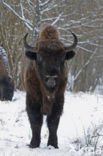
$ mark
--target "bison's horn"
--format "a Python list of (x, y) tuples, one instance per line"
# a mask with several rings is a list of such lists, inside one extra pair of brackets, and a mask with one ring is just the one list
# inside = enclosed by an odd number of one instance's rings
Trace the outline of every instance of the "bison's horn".
[(74, 38), (74, 41), (72, 45), (70, 46), (65, 47), (66, 52), (67, 51), (70, 51), (76, 48), (78, 41), (77, 36), (72, 32), (71, 32)]
[(24, 44), (24, 47), (28, 50), (32, 51), (36, 51), (36, 47), (33, 47), (29, 45), (28, 44), (26, 40), (26, 39), (28, 35), (28, 33), (24, 36), (23, 40)]

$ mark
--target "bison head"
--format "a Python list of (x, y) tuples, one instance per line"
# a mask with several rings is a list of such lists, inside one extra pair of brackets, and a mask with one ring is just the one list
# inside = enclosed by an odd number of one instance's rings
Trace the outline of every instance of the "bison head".
[(26, 49), (26, 55), (29, 59), (34, 60), (35, 60), (37, 68), (38, 73), (41, 80), (43, 84), (47, 91), (51, 92), (52, 94), (55, 91), (59, 84), (61, 79), (64, 72), (65, 61), (71, 59), (75, 54), (76, 53), (72, 50), (76, 47), (77, 43), (77, 38), (75, 34), (73, 32), (72, 34), (74, 38), (74, 42), (71, 46), (67, 47), (64, 46), (60, 41), (61, 40), (48, 40), (38, 41), (37, 43), (37, 47), (32, 47), (27, 44), (26, 39), (28, 34), (27, 33), (24, 37), (24, 45)]

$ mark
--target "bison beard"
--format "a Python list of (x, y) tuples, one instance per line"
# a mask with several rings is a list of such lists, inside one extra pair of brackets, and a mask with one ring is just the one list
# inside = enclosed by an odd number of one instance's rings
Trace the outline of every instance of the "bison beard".
[(25, 35), (24, 40), (24, 45), (26, 49), (25, 57), (24, 55), (23, 58), (23, 62), (21, 76), (24, 88), (25, 88), (26, 92), (26, 107), (31, 127), (32, 133), (32, 138), (30, 143), (30, 147), (32, 148), (39, 147), (40, 145), (40, 140), (41, 128), (43, 120), (43, 115), (46, 114), (47, 116), (47, 124), (49, 131), (49, 137), (47, 145), (51, 145), (55, 147), (56, 148), (58, 148), (58, 144), (57, 131), (61, 114), (62, 114), (64, 102), (64, 92), (66, 87), (68, 71), (67, 64), (67, 60), (71, 59), (75, 54), (76, 53), (72, 50), (76, 47), (77, 43), (77, 38), (75, 34), (73, 32), (72, 34), (74, 38), (74, 42), (71, 46), (67, 47), (64, 46), (59, 39), (58, 34), (58, 33), (55, 27), (50, 25), (45, 25), (47, 26), (43, 27), (40, 33), (38, 40), (36, 44), (36, 47), (32, 47), (28, 45), (26, 41), (27, 35), (28, 34)]

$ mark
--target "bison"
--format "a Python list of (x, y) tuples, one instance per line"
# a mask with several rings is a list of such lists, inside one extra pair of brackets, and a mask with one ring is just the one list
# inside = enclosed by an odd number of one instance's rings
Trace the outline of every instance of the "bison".
[(23, 85), (26, 91), (26, 108), (28, 117), (30, 122), (32, 133), (32, 138), (30, 143), (30, 147), (33, 148), (39, 147), (41, 138), (40, 138), (42, 122), (43, 122), (43, 115), (47, 115), (47, 124), (49, 131), (49, 136), (47, 145), (49, 146), (50, 145), (56, 148), (58, 148), (58, 144), (57, 131), (60, 119), (61, 114), (62, 114), (64, 102), (64, 94), (67, 82), (68, 76), (68, 71), (67, 60), (69, 60), (74, 57), (75, 53), (72, 49), (75, 49), (77, 45), (77, 39), (76, 34), (72, 33), (74, 40), (73, 44), (70, 46), (66, 46), (60, 41), (58, 33), (57, 28), (51, 25), (47, 24), (41, 29), (39, 36), (36, 42), (35, 46), (30, 46), (26, 41), (28, 34), (25, 35), (23, 39), (24, 43), (25, 50), (25, 54), (23, 57), (22, 69), (21, 76)]
[(6, 53), (6, 52), (2, 46), (0, 46), (0, 100), (2, 101), (6, 100), (10, 100), (11, 102), (14, 92), (14, 84), (13, 80), (10, 75), (9, 69), (8, 60)]

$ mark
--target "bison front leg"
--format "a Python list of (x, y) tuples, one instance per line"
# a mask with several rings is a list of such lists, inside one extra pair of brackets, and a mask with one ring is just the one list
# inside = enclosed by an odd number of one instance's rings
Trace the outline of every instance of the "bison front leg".
[(64, 97), (58, 97), (55, 102), (53, 106), (51, 116), (50, 114), (47, 118), (47, 123), (49, 131), (49, 135), (48, 144), (47, 143), (48, 147), (50, 145), (56, 148), (58, 148), (58, 142), (57, 131), (60, 119), (60, 117), (62, 113), (64, 101)]
[(48, 145), (47, 143), (48, 147), (50, 145), (56, 148), (58, 148), (58, 144), (57, 131), (60, 117), (61, 116), (57, 117), (55, 118), (57, 119), (53, 119), (53, 118), (51, 115), (50, 117), (48, 117), (47, 121), (48, 125), (49, 133)]
[(26, 100), (27, 104), (27, 112), (29, 119), (31, 127), (32, 133), (32, 138), (30, 143), (30, 147), (33, 148), (39, 147), (40, 146), (40, 142), (41, 138), (40, 139), (41, 129), (43, 117), (40, 111), (41, 111), (40, 104), (33, 99), (31, 99), (28, 95), (27, 97), (27, 102)]

